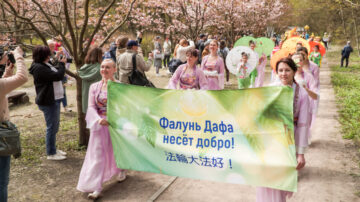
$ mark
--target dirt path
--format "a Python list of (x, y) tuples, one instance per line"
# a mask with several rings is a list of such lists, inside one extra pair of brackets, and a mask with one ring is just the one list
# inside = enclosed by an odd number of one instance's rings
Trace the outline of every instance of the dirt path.
[[(307, 202), (341, 202), (347, 202), (360, 201), (360, 198), (355, 195), (356, 190), (360, 189), (360, 178), (356, 175), (360, 173), (357, 163), (359, 158), (353, 154), (357, 153), (352, 141), (342, 139), (340, 132), (340, 126), (337, 120), (338, 114), (333, 89), (330, 82), (330, 70), (325, 58), (321, 73), (321, 98), (318, 116), (313, 132), (313, 142), (306, 154), (307, 166), (299, 173), (299, 191), (288, 201)], [(34, 166), (23, 167), (15, 164), (12, 168), (9, 189), (9, 201), (87, 201), (86, 195), (75, 190), (85, 151), (78, 151), (70, 150), (66, 161), (60, 162), (45, 161), (45, 157), (39, 157), (41, 162)], [(255, 201), (255, 188), (250, 186), (195, 180), (184, 178), (178, 178), (160, 195), (156, 201), (204, 201), (209, 202), (214, 201)], [(112, 183), (104, 189), (104, 196), (98, 201), (147, 201), (158, 190), (172, 178), (168, 176), (134, 171), (129, 171), (128, 178), (124, 183)], [(27, 112), (35, 112), (33, 123), (43, 122), (40, 112), (33, 105), (17, 108), (11, 111), (13, 116)], [(161, 77), (156, 77), (153, 71), (148, 74), (157, 87), (165, 87), (169, 78), (163, 69)], [(68, 90), (70, 103), (74, 105), (75, 91)], [(233, 77), (231, 83), (227, 88), (236, 88), (236, 82)], [(17, 120), (18, 125), (23, 120)]]

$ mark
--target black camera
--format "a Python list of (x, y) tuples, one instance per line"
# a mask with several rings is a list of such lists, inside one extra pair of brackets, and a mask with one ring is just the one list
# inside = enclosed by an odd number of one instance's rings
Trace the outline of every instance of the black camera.
[[(66, 62), (67, 63), (72, 63), (73, 59), (71, 58), (65, 58), (67, 59)], [(62, 58), (66, 56), (60, 55), (60, 60), (64, 59)]]
[(6, 67), (6, 65), (5, 64), (1, 64), (0, 67), (0, 77), (1, 79), (5, 71)]
[(10, 63), (15, 64), (16, 62), (14, 55), (10, 52), (6, 51), (3, 50), (6, 49), (2, 46), (0, 46), (0, 61), (6, 54), (8, 58), (8, 59), (6, 63), (5, 64), (1, 64), (0, 67), (0, 77), (1, 79), (5, 71), (6, 67), (6, 65)]
[[(8, 63), (9, 62), (13, 64), (17, 63), (16, 62), (14, 55), (13, 55), (10, 51), (14, 50), (15, 50), (16, 46), (0, 46), (0, 58), (4, 57), (4, 55), (7, 55), (8, 59)], [(11, 50), (9, 51), (5, 51), (7, 50)]]

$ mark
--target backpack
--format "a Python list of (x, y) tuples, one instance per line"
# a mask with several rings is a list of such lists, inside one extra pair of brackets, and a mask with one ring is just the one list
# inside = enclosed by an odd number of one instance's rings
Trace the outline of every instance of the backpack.
[(141, 72), (137, 69), (136, 60), (136, 54), (135, 52), (132, 56), (133, 69), (132, 70), (128, 78), (129, 78), (130, 85), (131, 84), (140, 86), (153, 87), (155, 88), (154, 84), (148, 80), (145, 74)]

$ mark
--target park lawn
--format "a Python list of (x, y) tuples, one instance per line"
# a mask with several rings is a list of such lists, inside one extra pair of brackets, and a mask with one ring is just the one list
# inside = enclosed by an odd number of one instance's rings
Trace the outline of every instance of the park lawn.
[(339, 51), (335, 52), (330, 52), (327, 57), (330, 61), (336, 64), (331, 66), (332, 72), (331, 78), (332, 82), (335, 92), (339, 109), (340, 116), (339, 120), (342, 126), (342, 130), (343, 138), (348, 139), (353, 139), (360, 147), (360, 58), (357, 54), (357, 52), (352, 53), (350, 57), (349, 68), (340, 68), (340, 56)]

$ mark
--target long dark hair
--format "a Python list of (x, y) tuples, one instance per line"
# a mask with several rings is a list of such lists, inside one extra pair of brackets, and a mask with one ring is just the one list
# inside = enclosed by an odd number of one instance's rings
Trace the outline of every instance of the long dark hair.
[(280, 63), (284, 63), (287, 64), (295, 73), (297, 70), (297, 66), (295, 62), (289, 57), (287, 57), (280, 59), (276, 64), (276, 73), (278, 73), (278, 68)]
[(102, 61), (103, 52), (101, 48), (97, 47), (95, 47), (91, 49), (87, 54), (85, 58), (85, 63), (88, 64), (92, 64), (101, 63)]

